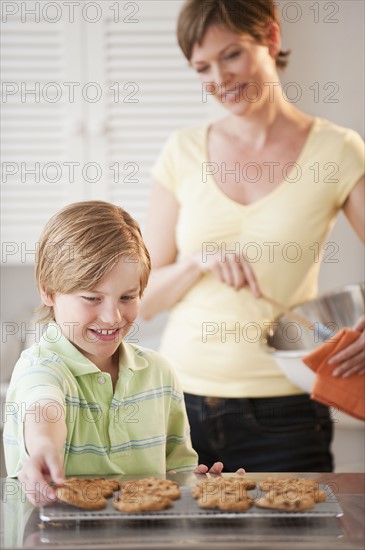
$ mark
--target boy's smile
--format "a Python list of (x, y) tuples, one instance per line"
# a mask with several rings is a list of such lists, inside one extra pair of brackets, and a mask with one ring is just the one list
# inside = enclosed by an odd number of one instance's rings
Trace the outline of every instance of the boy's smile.
[(91, 290), (82, 290), (69, 294), (56, 293), (53, 297), (42, 295), (45, 305), (53, 305), (56, 324), (60, 326), (63, 335), (77, 347), (81, 353), (103, 371), (108, 371), (114, 366), (118, 364), (118, 354), (114, 355), (123, 339), (129, 331), (138, 314), (140, 302), (139, 294), (140, 290), (141, 267), (138, 261), (134, 261), (129, 257), (121, 257), (109, 273)]
[(110, 330), (106, 329), (107, 330), (99, 329), (95, 329), (89, 329), (90, 331), (94, 333), (96, 338), (101, 340), (102, 341), (110, 341), (114, 340), (116, 336), (117, 336), (121, 329), (115, 329)]

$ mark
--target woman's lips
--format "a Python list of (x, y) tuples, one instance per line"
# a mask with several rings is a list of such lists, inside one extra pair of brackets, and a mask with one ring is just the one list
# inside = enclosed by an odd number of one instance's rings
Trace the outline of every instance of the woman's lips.
[(244, 95), (244, 91), (247, 85), (248, 84), (238, 84), (238, 83), (233, 87), (229, 89), (227, 89), (223, 84), (222, 89), (223, 87), (222, 91), (220, 95), (220, 99), (223, 103), (228, 102), (234, 102), (238, 103), (239, 102), (243, 99)]

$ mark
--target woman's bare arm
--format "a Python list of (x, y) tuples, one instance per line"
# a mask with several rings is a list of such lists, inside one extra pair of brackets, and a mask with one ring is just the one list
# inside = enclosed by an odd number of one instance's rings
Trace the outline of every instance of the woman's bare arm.
[[(355, 374), (365, 374), (365, 316), (359, 319), (354, 328), (358, 330), (361, 334), (357, 340), (345, 348), (330, 359), (329, 364), (336, 367), (333, 371), (333, 375), (346, 377)], [(365, 179), (363, 176), (355, 186), (343, 206), (343, 210), (347, 218), (355, 231), (362, 241), (365, 242)]]
[(365, 176), (363, 176), (357, 183), (351, 192), (343, 206), (344, 213), (354, 230), (363, 242), (365, 242)]
[(140, 313), (142, 318), (149, 319), (158, 313), (173, 306), (195, 283), (201, 276), (203, 272), (197, 261), (192, 256), (176, 263), (177, 251), (175, 235), (179, 209), (179, 205), (173, 194), (157, 182), (153, 189), (152, 195), (144, 238), (151, 257), (152, 270), (150, 279), (142, 300)]

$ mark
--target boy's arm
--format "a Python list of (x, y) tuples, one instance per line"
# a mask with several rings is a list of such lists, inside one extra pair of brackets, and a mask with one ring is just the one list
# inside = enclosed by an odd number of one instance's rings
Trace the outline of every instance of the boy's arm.
[(49, 485), (49, 480), (59, 484), (64, 480), (63, 463), (63, 449), (67, 434), (64, 407), (58, 402), (47, 399), (42, 399), (32, 405), (32, 411), (24, 414), (24, 438), (26, 450), (29, 455), (18, 474), (18, 478), (23, 485), (23, 489), (28, 499), (36, 506), (41, 506), (55, 499), (55, 492)]

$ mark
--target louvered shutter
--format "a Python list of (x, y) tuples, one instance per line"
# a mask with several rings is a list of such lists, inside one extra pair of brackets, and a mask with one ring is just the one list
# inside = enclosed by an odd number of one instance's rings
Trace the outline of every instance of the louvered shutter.
[[(3, 85), (1, 98), (3, 117), (2, 144), (2, 219), (3, 263), (33, 263), (35, 244), (46, 220), (63, 205), (78, 200), (99, 199), (114, 202), (126, 208), (143, 226), (152, 182), (149, 171), (169, 134), (176, 128), (203, 123), (218, 112), (212, 101), (203, 104), (197, 78), (178, 48), (175, 33), (177, 15), (183, 2), (144, 0), (136, 2), (83, 2), (67, 9), (64, 2), (58, 1), (60, 21), (50, 22), (58, 13), (52, 9), (56, 2), (46, 4), (27, 1), (13, 4), (25, 6), (24, 13), (9, 16), (3, 25), (2, 44)], [(39, 4), (39, 18), (29, 13)], [(37, 89), (36, 95), (21, 93), (21, 91)], [(36, 176), (28, 172), (36, 169)]]
[[(105, 163), (103, 184), (95, 188), (94, 198), (99, 197), (102, 189), (107, 199), (123, 206), (143, 225), (145, 218), (152, 182), (150, 170), (169, 134), (177, 128), (206, 122), (217, 111), (212, 102), (202, 104), (201, 89), (196, 76), (181, 53), (176, 41), (176, 20), (183, 1), (160, 1), (146, 0), (139, 2), (128, 2), (124, 11), (120, 10), (118, 23), (115, 17), (115, 3), (109, 2), (109, 13), (104, 17), (102, 33), (104, 44), (102, 48), (100, 38), (95, 40), (95, 29), (88, 28), (94, 51), (93, 59), (98, 58), (98, 63), (93, 63), (94, 71), (103, 66), (104, 74), (95, 72), (95, 78), (103, 78), (103, 89), (108, 91), (103, 95), (104, 105), (90, 106), (90, 120), (96, 134), (93, 158)], [(100, 147), (101, 134), (105, 147), (104, 152)], [(105, 124), (100, 123), (104, 112)]]
[[(82, 118), (79, 98), (75, 92), (75, 101), (71, 101), (71, 87), (66, 83), (79, 81), (80, 67), (80, 46), (79, 33), (80, 19), (70, 24), (65, 17), (51, 24), (56, 15), (50, 11), (42, 18), (42, 3), (24, 2), (12, 4), (18, 7), (18, 14), (3, 16), (1, 43), (2, 83), (1, 106), (2, 111), (1, 168), (2, 260), (3, 264), (33, 263), (35, 246), (42, 228), (49, 217), (63, 205), (83, 197), (84, 193), (83, 185), (73, 183), (72, 168), (77, 179), (77, 170), (81, 171), (84, 163), (83, 152)], [(81, 164), (71, 166), (73, 162)]]

